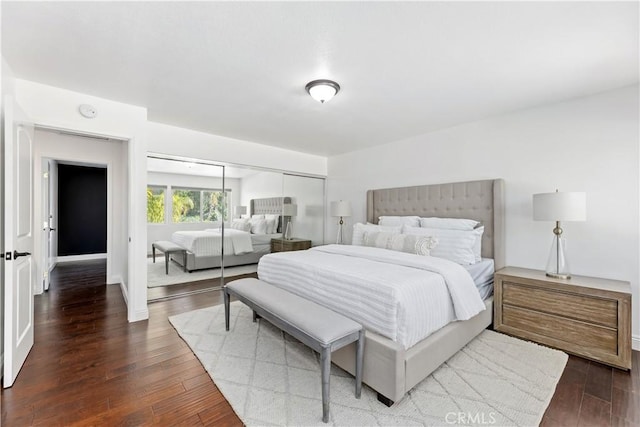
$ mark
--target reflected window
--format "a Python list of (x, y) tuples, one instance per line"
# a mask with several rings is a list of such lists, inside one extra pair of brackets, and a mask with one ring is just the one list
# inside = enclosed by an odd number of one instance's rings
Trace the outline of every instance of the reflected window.
[(230, 191), (224, 192), (218, 189), (172, 188), (172, 218), (174, 223), (197, 222), (210, 222), (228, 220), (228, 211), (227, 207), (230, 203), (231, 197)]
[(154, 186), (147, 186), (147, 222), (152, 224), (165, 222), (165, 193), (166, 187)]

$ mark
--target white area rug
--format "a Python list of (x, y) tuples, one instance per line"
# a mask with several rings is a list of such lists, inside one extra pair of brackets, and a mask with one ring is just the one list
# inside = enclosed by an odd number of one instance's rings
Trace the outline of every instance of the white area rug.
[[(184, 272), (181, 266), (172, 261), (169, 264), (169, 274), (165, 274), (165, 262), (164, 255), (157, 255), (155, 264), (151, 258), (148, 258), (148, 288), (166, 286), (221, 277), (221, 269), (219, 268), (195, 271), (191, 273)], [(257, 264), (251, 264), (253, 265), (225, 267), (225, 277), (231, 277), (244, 274), (248, 274), (257, 272)]]
[(354, 378), (333, 365), (330, 388), (330, 423), (322, 424), (321, 388), (319, 358), (317, 354), (264, 321), (252, 323), (252, 311), (239, 301), (231, 304), (231, 325), (229, 333), (224, 330), (224, 306), (219, 305), (170, 317), (170, 322), (194, 352), (240, 418), (248, 426), (279, 425), (392, 426), (477, 425), (512, 426), (538, 426), (568, 359), (565, 353), (490, 331), (485, 331), (418, 385), (399, 402), (389, 408), (377, 401), (376, 393), (364, 386), (361, 399), (354, 397)]

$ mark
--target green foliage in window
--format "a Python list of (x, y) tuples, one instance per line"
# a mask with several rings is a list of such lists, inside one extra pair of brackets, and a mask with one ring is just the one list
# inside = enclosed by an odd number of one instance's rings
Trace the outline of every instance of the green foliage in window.
[(157, 188), (147, 187), (147, 223), (164, 223), (164, 210), (165, 206), (164, 199), (164, 188)]
[(172, 214), (173, 222), (200, 222), (200, 190), (174, 190), (172, 197)]
[(228, 218), (227, 213), (227, 201), (224, 193), (219, 191), (203, 191), (203, 221), (216, 221)]

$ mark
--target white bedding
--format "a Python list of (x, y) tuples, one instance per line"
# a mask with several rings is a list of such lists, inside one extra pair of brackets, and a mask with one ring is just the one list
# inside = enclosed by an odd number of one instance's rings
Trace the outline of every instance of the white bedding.
[(469, 319), (486, 308), (469, 273), (461, 266), (450, 261), (434, 257), (427, 257), (370, 247), (334, 245), (316, 247), (306, 251), (285, 252), (267, 255), (261, 258), (258, 269), (260, 279), (322, 304), (359, 322), (367, 329), (382, 335), (408, 348), (452, 321)]
[(268, 244), (270, 245), (272, 237), (273, 238), (282, 238), (282, 233), (273, 233), (269, 234), (251, 234), (251, 239), (253, 244), (256, 245), (264, 244)]
[[(222, 247), (221, 242), (222, 235), (220, 229), (206, 229), (203, 231), (180, 231), (172, 233), (172, 241), (178, 244), (197, 256), (220, 256)], [(250, 233), (244, 231), (227, 228), (224, 229), (224, 253), (238, 255), (253, 252), (253, 247)]]
[(467, 265), (463, 266), (470, 274), (483, 300), (487, 298), (493, 294), (493, 290), (494, 274), (495, 270), (494, 265), (494, 259), (482, 258), (482, 260), (472, 265)]

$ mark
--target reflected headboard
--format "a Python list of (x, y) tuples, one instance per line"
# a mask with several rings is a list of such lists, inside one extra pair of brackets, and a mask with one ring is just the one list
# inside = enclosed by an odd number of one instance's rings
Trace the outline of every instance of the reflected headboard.
[(465, 218), (480, 221), (485, 227), (482, 240), (482, 256), (486, 258), (493, 258), (496, 270), (505, 266), (504, 192), (504, 181), (501, 179), (439, 184), (372, 190), (367, 191), (367, 221), (377, 224), (379, 216), (407, 216), (412, 215), (425, 217)]
[(250, 215), (259, 214), (275, 214), (280, 215), (278, 223), (277, 232), (282, 232), (282, 218), (283, 204), (291, 204), (291, 197), (271, 197), (269, 198), (251, 199), (249, 213)]

